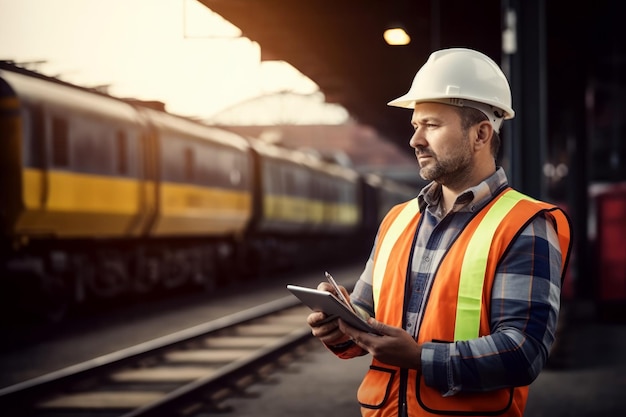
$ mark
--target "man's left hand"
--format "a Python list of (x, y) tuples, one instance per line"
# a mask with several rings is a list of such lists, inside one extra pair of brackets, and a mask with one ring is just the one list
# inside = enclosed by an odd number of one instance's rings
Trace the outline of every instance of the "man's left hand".
[(373, 318), (369, 318), (368, 323), (382, 335), (377, 335), (370, 333), (360, 331), (350, 326), (340, 319), (339, 324), (341, 331), (351, 338), (358, 346), (367, 351), (378, 360), (387, 364), (404, 368), (411, 368), (421, 371), (421, 346), (415, 341), (411, 335), (401, 328), (390, 326), (377, 321)]

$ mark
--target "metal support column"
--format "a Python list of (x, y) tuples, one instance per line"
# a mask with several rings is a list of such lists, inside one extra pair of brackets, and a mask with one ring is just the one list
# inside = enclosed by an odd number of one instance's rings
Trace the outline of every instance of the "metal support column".
[(503, 162), (512, 185), (521, 191), (536, 198), (546, 198), (546, 182), (543, 177), (543, 167), (547, 157), (547, 95), (545, 6), (543, 0), (502, 0), (503, 29), (503, 59), (502, 66), (510, 82), (513, 98), (513, 105), (516, 115), (512, 121), (504, 125), (502, 133), (503, 145)]

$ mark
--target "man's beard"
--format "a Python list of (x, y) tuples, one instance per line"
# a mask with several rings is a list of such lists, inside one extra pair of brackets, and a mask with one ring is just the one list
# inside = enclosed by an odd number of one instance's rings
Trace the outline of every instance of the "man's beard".
[(453, 154), (445, 158), (439, 158), (433, 151), (428, 148), (417, 148), (418, 154), (426, 154), (431, 156), (430, 163), (426, 166), (420, 168), (420, 175), (423, 180), (434, 181), (443, 185), (449, 185), (463, 181), (471, 170), (472, 166), (472, 159), (470, 150), (468, 145), (470, 141), (464, 141), (462, 146), (458, 148)]

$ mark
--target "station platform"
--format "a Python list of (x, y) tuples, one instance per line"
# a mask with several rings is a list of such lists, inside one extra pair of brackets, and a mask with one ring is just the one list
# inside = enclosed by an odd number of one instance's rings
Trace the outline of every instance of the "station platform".
[[(82, 331), (64, 333), (44, 343), (33, 344), (19, 349), (4, 349), (0, 355), (0, 388), (150, 340), (289, 295), (284, 284), (294, 284), (315, 287), (323, 278), (323, 271), (327, 268), (341, 284), (348, 285), (356, 279), (363, 265), (354, 265), (343, 267), (326, 265), (318, 270), (292, 277), (288, 276), (246, 288), (235, 288), (231, 293), (200, 304), (188, 303), (182, 305), (176, 303), (153, 314), (145, 315), (145, 306), (138, 305), (134, 310), (126, 310), (119, 314), (108, 314), (98, 319)], [(592, 304), (587, 302), (567, 303), (565, 326), (560, 330), (550, 364), (531, 386), (525, 417), (592, 417), (623, 416), (626, 406), (626, 320), (616, 315), (613, 322), (599, 321)], [(272, 375), (269, 381), (250, 386), (245, 395), (227, 400), (223, 405), (231, 409), (227, 414), (202, 412), (203, 417), (215, 416), (246, 417), (250, 416), (359, 417), (360, 409), (356, 399), (357, 390), (370, 362), (369, 356), (348, 360), (338, 359), (314, 339), (310, 352), (295, 361), (285, 369)]]
[[(598, 321), (589, 306), (575, 305), (568, 310), (569, 319), (561, 334), (552, 362), (531, 386), (525, 417), (612, 417), (623, 415), (626, 405), (626, 323), (607, 323)], [(361, 380), (369, 365), (370, 356), (347, 360), (338, 359), (321, 346), (311, 354), (276, 376), (273, 383), (255, 385), (250, 391), (259, 395), (251, 398), (237, 398), (230, 400), (231, 411), (229, 415), (237, 417), (297, 415), (303, 417), (335, 416), (350, 417), (360, 417), (360, 410), (356, 398), (356, 393)]]

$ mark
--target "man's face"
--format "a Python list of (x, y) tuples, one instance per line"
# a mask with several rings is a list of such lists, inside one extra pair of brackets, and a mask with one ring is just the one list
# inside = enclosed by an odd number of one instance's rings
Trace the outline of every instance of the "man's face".
[(455, 108), (450, 105), (435, 103), (418, 103), (415, 107), (411, 122), (414, 128), (414, 133), (409, 143), (414, 149), (420, 168), (420, 176), (426, 180), (435, 181), (444, 185), (461, 180), (471, 171), (473, 164), (473, 155), (467, 132), (463, 132), (461, 125), (461, 119)]

